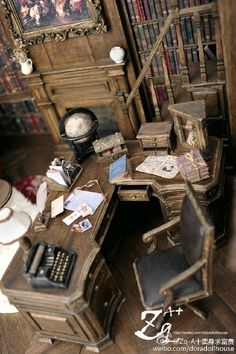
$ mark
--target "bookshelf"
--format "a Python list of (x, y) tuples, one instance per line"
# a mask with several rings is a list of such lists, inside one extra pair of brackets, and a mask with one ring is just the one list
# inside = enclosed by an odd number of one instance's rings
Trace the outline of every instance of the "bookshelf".
[(157, 120), (164, 119), (167, 113), (166, 106), (170, 103), (188, 100), (189, 96), (187, 89), (188, 84), (190, 86), (209, 82), (224, 81), (224, 67), (217, 9), (217, 1), (210, 0), (124, 0), (124, 4), (126, 8), (126, 18), (133, 42), (133, 49), (136, 53), (137, 72), (139, 72), (144, 65), (163, 27), (168, 15), (174, 7), (178, 6), (179, 14), (174, 20), (163, 39), (161, 50), (158, 51), (151, 63), (145, 79), (145, 83), (149, 94), (149, 103), (155, 113)]
[(0, 136), (15, 136), (36, 135), (48, 133), (46, 127), (39, 113), (26, 81), (21, 74), (19, 65), (14, 61), (13, 52), (3, 27), (2, 25), (0, 28)]

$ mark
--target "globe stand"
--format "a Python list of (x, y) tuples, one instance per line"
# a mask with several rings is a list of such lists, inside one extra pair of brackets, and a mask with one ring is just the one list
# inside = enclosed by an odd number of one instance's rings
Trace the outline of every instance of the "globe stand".
[(70, 141), (68, 141), (69, 145), (71, 149), (74, 153), (76, 158), (79, 163), (82, 163), (88, 155), (94, 152), (94, 147), (93, 149), (92, 141), (98, 139), (98, 134), (93, 134), (91, 141), (91, 142), (80, 143), (76, 143), (76, 140)]
[[(70, 110), (65, 114), (61, 120), (59, 125), (60, 133), (62, 138), (67, 141), (71, 149), (74, 153), (76, 158), (79, 163), (83, 162), (86, 157), (94, 151), (92, 143), (95, 139), (96, 141), (99, 137), (97, 131), (98, 125), (98, 121), (94, 113), (87, 109), (83, 108), (74, 109)], [(66, 132), (66, 125), (69, 118), (73, 115), (78, 115), (78, 119), (80, 120), (80, 124), (85, 118), (89, 118), (92, 122), (91, 126), (85, 133), (79, 134), (76, 136), (69, 136)], [(86, 127), (83, 127), (84, 131)]]

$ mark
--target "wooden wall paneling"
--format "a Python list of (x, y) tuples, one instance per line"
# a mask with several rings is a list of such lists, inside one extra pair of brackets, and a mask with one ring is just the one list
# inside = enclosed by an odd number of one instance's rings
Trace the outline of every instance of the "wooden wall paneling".
[(236, 2), (229, 0), (218, 0), (218, 5), (220, 20), (221, 34), (222, 42), (224, 57), (225, 70), (226, 78), (226, 87), (228, 99), (229, 116), (231, 133), (232, 155), (232, 161), (235, 161), (236, 155), (236, 77), (235, 73), (236, 67), (236, 50), (235, 52), (236, 44), (236, 38), (235, 34), (236, 30)]
[(58, 118), (54, 107), (53, 104), (49, 98), (43, 82), (42, 78), (40, 74), (34, 73), (36, 74), (30, 75), (27, 79), (29, 84), (31, 88), (32, 94), (35, 99), (36, 103), (41, 114), (44, 118), (45, 122), (54, 141), (54, 142), (58, 143), (61, 139), (59, 132), (58, 123)]
[[(129, 52), (129, 47), (123, 26), (117, 6), (116, 1), (111, 1), (105, 0), (102, 2), (108, 30), (107, 33), (70, 38), (60, 42), (52, 41), (30, 47), (30, 55), (33, 60), (36, 72), (41, 74), (43, 85), (47, 95), (47, 104), (52, 103), (46, 107), (46, 101), (43, 102), (45, 110), (44, 116), (52, 134), (57, 141), (58, 133), (55, 127), (61, 117), (58, 112), (62, 113), (63, 107), (82, 106), (89, 108), (93, 107), (95, 96), (102, 105), (102, 101), (113, 97), (113, 105), (117, 121), (118, 127), (127, 139), (133, 139), (137, 133), (140, 123), (146, 121), (141, 99), (137, 93), (134, 103), (129, 111), (125, 110), (125, 100), (131, 89), (136, 79), (132, 62), (131, 63)], [(121, 71), (112, 61), (109, 56), (111, 48), (118, 45), (122, 47), (126, 50), (126, 66)], [(124, 98), (123, 103), (120, 99), (120, 96)], [(50, 113), (50, 120), (48, 117), (48, 109)], [(76, 96), (77, 104), (75, 99), (72, 95)], [(54, 109), (54, 114), (50, 109)]]
[(30, 58), (32, 59), (33, 63), (34, 69), (40, 72), (41, 71), (46, 70), (52, 70), (53, 68), (53, 63), (50, 58), (48, 54), (47, 48), (44, 43), (43, 43), (30, 47), (29, 52), (30, 50)]

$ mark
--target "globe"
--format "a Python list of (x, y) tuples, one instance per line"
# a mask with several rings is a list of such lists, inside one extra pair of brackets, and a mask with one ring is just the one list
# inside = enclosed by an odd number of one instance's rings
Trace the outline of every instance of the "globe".
[[(78, 143), (83, 143), (89, 140), (90, 138), (90, 132), (94, 127), (94, 122), (90, 114), (88, 113), (82, 112), (78, 112), (80, 113), (74, 113), (66, 119), (65, 124), (65, 132), (67, 136), (71, 138), (76, 138), (80, 140), (78, 141), (76, 142)], [(84, 136), (85, 135), (89, 135), (85, 137), (80, 139), (80, 136)]]

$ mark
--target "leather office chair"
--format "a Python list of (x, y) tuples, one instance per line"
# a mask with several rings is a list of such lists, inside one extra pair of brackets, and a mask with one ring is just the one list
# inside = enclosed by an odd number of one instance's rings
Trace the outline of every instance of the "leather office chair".
[(198, 315), (202, 318), (206, 318), (206, 315), (190, 302), (207, 297), (212, 294), (212, 260), (213, 246), (214, 228), (207, 219), (202, 208), (197, 200), (193, 189), (190, 183), (186, 181), (186, 193), (182, 205), (181, 215), (165, 224), (142, 235), (144, 242), (152, 242), (151, 250), (155, 244), (156, 237), (173, 228), (179, 223), (179, 227), (181, 242), (180, 244), (170, 248), (154, 252), (140, 257), (134, 263), (134, 268), (142, 303), (146, 310), (163, 309), (162, 314), (171, 306), (187, 305)]

